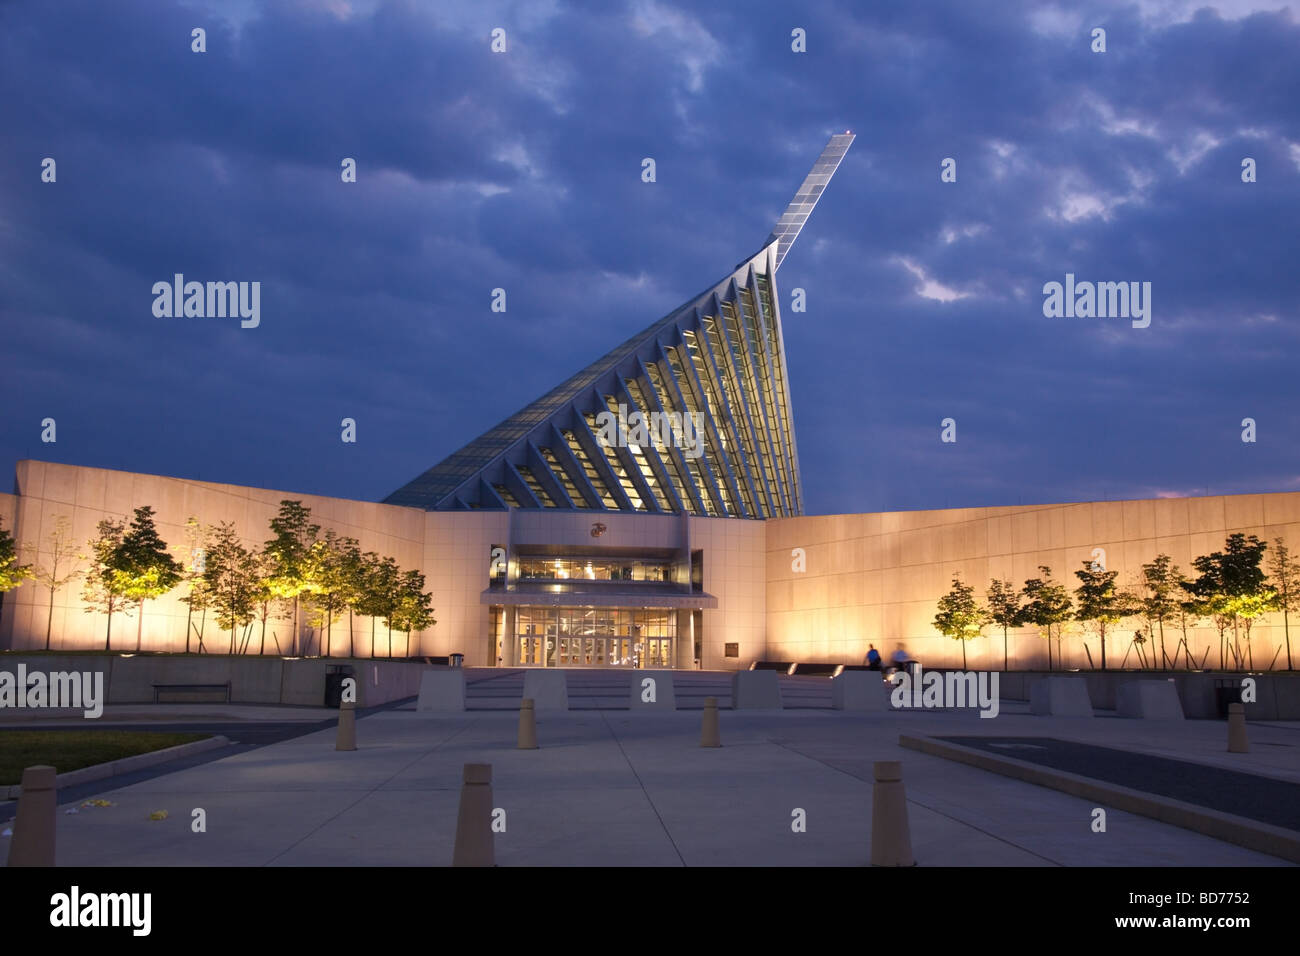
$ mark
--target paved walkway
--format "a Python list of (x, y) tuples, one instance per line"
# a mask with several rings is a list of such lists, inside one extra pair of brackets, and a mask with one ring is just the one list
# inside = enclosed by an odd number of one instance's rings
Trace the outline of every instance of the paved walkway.
[[(869, 861), (872, 761), (902, 760), (915, 856), (921, 865), (1170, 865), (1286, 865), (1283, 861), (1148, 819), (1110, 809), (1106, 833), (1093, 833), (1090, 802), (897, 746), (898, 734), (1048, 736), (1191, 760), (1300, 781), (1300, 727), (1251, 724), (1252, 753), (1228, 755), (1224, 723), (1204, 720), (1162, 724), (1107, 718), (1040, 718), (1005, 710), (995, 721), (955, 712), (845, 714), (818, 709), (721, 713), (723, 748), (699, 748), (699, 713), (640, 714), (593, 710), (541, 716), (537, 726), (542, 750), (517, 751), (515, 713), (486, 711), (439, 717), (398, 709), (376, 712), (358, 721), (359, 751), (338, 753), (329, 728), (123, 787), (105, 781), (103, 796), (115, 805), (59, 815), (58, 862), (65, 865), (444, 865), (450, 862), (463, 763), (493, 764), (495, 805), (506, 810), (506, 831), (495, 838), (500, 865), (863, 865)], [(207, 833), (191, 833), (192, 809), (206, 810)], [(807, 832), (791, 832), (792, 812), (806, 811)], [(166, 820), (148, 819), (157, 810), (167, 810)], [(9, 841), (0, 837), (0, 859)]]

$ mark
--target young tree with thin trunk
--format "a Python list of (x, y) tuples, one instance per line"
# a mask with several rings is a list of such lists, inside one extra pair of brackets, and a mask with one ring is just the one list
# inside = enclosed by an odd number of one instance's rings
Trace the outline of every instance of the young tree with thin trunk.
[(988, 613), (976, 602), (973, 586), (963, 583), (959, 574), (954, 573), (950, 591), (939, 599), (936, 614), (933, 620), (934, 627), (947, 637), (961, 641), (964, 670), (967, 666), (966, 642), (981, 635), (981, 629), (989, 620)]
[(1021, 607), (1019, 593), (1011, 581), (992, 579), (986, 594), (988, 615), (992, 623), (1001, 627), (1004, 638), (1004, 670), (1009, 670), (1008, 635), (1008, 628), (1018, 626)]
[(1082, 584), (1075, 590), (1077, 606), (1075, 618), (1086, 625), (1092, 626), (1099, 635), (1101, 651), (1101, 670), (1107, 670), (1106, 638), (1108, 630), (1124, 618), (1137, 612), (1138, 607), (1132, 594), (1116, 587), (1115, 582), (1118, 572), (1106, 570), (1094, 561), (1082, 561), (1082, 570), (1074, 572)]
[[(3, 594), (18, 587), (35, 574), (29, 565), (20, 564), (14, 539), (10, 533), (0, 525), (0, 600), (2, 602)], [(49, 635), (47, 629), (47, 648), (48, 650)]]
[[(253, 593), (254, 613), (255, 620), (260, 624), (260, 639), (259, 656), (264, 655), (267, 624), (272, 619), (283, 620), (289, 618), (283, 608), (285, 602), (277, 597), (270, 584), (275, 572), (275, 563), (271, 556), (264, 550), (255, 554), (255, 584)], [(272, 636), (278, 654), (280, 650), (278, 639), (272, 631)]]
[[(48, 564), (41, 562), (39, 549), (30, 545), (33, 561), (31, 567), (34, 580), (48, 592), (49, 604), (44, 648), (48, 651), (51, 647), (52, 625), (53, 614), (57, 592), (81, 575), (80, 562), (87, 559), (81, 551), (81, 544), (72, 537), (70, 518), (60, 515), (55, 518), (54, 526), (47, 537), (45, 552), (49, 557)], [(0, 566), (4, 558), (0, 557)]]
[[(381, 557), (374, 552), (368, 552), (363, 556), (364, 572), (364, 588), (362, 597), (357, 603), (357, 611), (372, 618), (371, 658), (375, 657), (375, 623), (380, 619), (387, 619), (396, 609), (401, 579), (400, 570), (392, 557)], [(390, 627), (389, 654), (391, 658), (391, 631)]]
[(1284, 543), (1283, 538), (1279, 537), (1274, 540), (1274, 546), (1270, 559), (1270, 584), (1276, 595), (1275, 602), (1276, 609), (1282, 611), (1283, 617), (1288, 671), (1294, 670), (1289, 634), (1289, 612), (1297, 607), (1300, 600), (1300, 564), (1290, 557), (1289, 549)]
[(349, 658), (356, 658), (355, 650), (354, 613), (361, 613), (359, 606), (364, 600), (367, 566), (366, 557), (362, 554), (356, 541), (348, 539), (350, 543), (341, 556), (340, 573), (344, 582), (344, 596), (348, 612)]
[[(206, 555), (213, 529), (203, 526), (194, 515), (187, 519), (185, 531), (185, 553), (182, 557), (182, 580), (187, 586), (187, 594), (180, 599), (187, 607), (185, 654), (190, 652), (192, 634), (197, 632), (199, 652), (203, 652), (203, 627), (206, 622), (206, 611), (209, 604), (204, 571)], [(200, 627), (195, 628), (193, 622), (194, 612), (202, 612)]]
[(397, 605), (392, 616), (392, 624), (405, 633), (406, 639), (406, 647), (405, 656), (409, 658), (409, 642), (411, 631), (421, 631), (436, 624), (431, 605), (432, 596), (424, 591), (425, 581), (424, 575), (417, 570), (409, 570), (402, 575)]
[(119, 545), (120, 556), (118, 565), (124, 584), (125, 597), (136, 600), (138, 617), (136, 651), (141, 648), (144, 601), (158, 598), (175, 588), (182, 578), (182, 567), (171, 554), (155, 528), (153, 507), (143, 506), (134, 510), (134, 516)]
[(1244, 621), (1248, 640), (1251, 621), (1271, 607), (1273, 593), (1259, 565), (1268, 546), (1256, 536), (1234, 533), (1226, 539), (1224, 551), (1196, 558), (1192, 563), (1199, 576), (1186, 587), (1199, 600), (1205, 616), (1213, 616), (1220, 633), (1220, 669), (1226, 666), (1226, 632), (1229, 627), (1235, 632), (1232, 647), (1235, 666), (1242, 669), (1244, 663), (1240, 645), (1240, 632)]
[(1142, 565), (1141, 578), (1145, 594), (1140, 598), (1144, 614), (1155, 625), (1158, 635), (1163, 668), (1168, 669), (1170, 661), (1165, 648), (1164, 622), (1174, 617), (1178, 610), (1178, 599), (1181, 593), (1181, 585), (1185, 579), (1168, 554), (1161, 554), (1152, 562)]
[[(1195, 660), (1191, 653), (1188, 638), (1188, 630), (1198, 628), (1203, 618), (1200, 608), (1200, 602), (1194, 599), (1185, 599), (1177, 602), (1174, 618), (1180, 629), (1181, 633), (1180, 642), (1182, 646), (1187, 668), (1190, 671)], [(1180, 579), (1179, 585), (1185, 592), (1187, 583), (1186, 579)]]
[(97, 523), (97, 534), (87, 543), (91, 554), (90, 567), (85, 576), (83, 586), (83, 599), (86, 613), (104, 613), (107, 618), (105, 651), (111, 651), (111, 623), (114, 612), (125, 612), (128, 601), (125, 595), (126, 582), (119, 567), (121, 542), (125, 531), (124, 520), (103, 519)]
[(237, 627), (245, 625), (253, 620), (257, 582), (257, 567), (255, 557), (242, 543), (232, 522), (222, 522), (214, 531), (205, 562), (204, 577), (219, 627), (230, 630), (230, 654), (235, 655), (236, 641), (235, 634)]
[(1025, 600), (1016, 624), (1035, 626), (1048, 643), (1048, 670), (1052, 670), (1051, 644), (1053, 637), (1057, 637), (1059, 650), (1059, 636), (1062, 628), (1072, 617), (1073, 605), (1066, 588), (1052, 579), (1050, 566), (1039, 566), (1040, 578), (1027, 579), (1021, 593)]
[(310, 509), (302, 505), (300, 500), (281, 500), (279, 514), (269, 523), (274, 537), (266, 542), (265, 552), (270, 560), (273, 573), (265, 579), (274, 597), (293, 602), (293, 631), (290, 642), (290, 654), (298, 654), (299, 618), (302, 595), (311, 593), (313, 574), (311, 549), (320, 531), (320, 526), (310, 523)]
[(350, 590), (354, 583), (351, 573), (351, 552), (358, 551), (356, 539), (340, 536), (329, 528), (323, 537), (314, 543), (311, 550), (314, 576), (313, 627), (322, 627), (325, 638), (324, 645), (324, 656), (331, 657), (332, 641), (332, 622), (335, 615), (349, 604)]

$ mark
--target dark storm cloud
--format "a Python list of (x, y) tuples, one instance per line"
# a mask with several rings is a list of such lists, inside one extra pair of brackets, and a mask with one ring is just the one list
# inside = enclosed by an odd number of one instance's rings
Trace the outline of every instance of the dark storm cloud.
[[(852, 128), (859, 137), (779, 276), (806, 505), (814, 513), (1297, 487), (1295, 356), (1300, 168), (1300, 29), (1286, 11), (1226, 19), (1207, 9), (1176, 21), (1136, 4), (1101, 8), (1087, 21), (1051, 7), (997, 3), (784, 5), (306, 3), (249, 6), (85, 3), (0, 8), (0, 87), (9, 110), (0, 135), (0, 310), (7, 370), (0, 461), (31, 457), (363, 498), (381, 497), (706, 286), (759, 246), (830, 133)], [(223, 319), (154, 319), (150, 286), (178, 271), (195, 280), (261, 280), (263, 322), (255, 331)], [(1069, 272), (1082, 279), (1151, 281), (1155, 314), (1148, 330), (1114, 319), (1044, 319), (1041, 286)], [(58, 445), (39, 442), (39, 421), (59, 420)], [(1259, 421), (1259, 444), (1239, 442), (1241, 418)], [(343, 416), (358, 420), (358, 445), (338, 441)], [(1241, 157), (1258, 160), (1260, 182), (1240, 183)], [(208, 53), (189, 52), (191, 27), (208, 29)], [(58, 184), (38, 182), (43, 157), (58, 159)], [(342, 157), (357, 158), (359, 182), (339, 183)], [(1088, 30), (1107, 28), (1108, 52), (1090, 53)], [(957, 158), (958, 183), (939, 182), (939, 160)], [(958, 444), (939, 443), (939, 422), (957, 419)], [(808, 31), (808, 54), (790, 53), (791, 28)], [(488, 52), (494, 26), (507, 29), (508, 53)], [(792, 288), (807, 289), (809, 312), (789, 312)], [(657, 183), (640, 182), (642, 158), (657, 160)], [(508, 290), (508, 312), (488, 311), (496, 287)]]

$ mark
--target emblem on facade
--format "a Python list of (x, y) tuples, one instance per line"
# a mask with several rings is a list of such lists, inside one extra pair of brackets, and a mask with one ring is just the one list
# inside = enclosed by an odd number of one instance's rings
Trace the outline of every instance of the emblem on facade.
[(595, 522), (592, 527), (590, 533), (592, 537), (599, 537), (603, 535), (607, 529), (603, 523), (599, 522)]

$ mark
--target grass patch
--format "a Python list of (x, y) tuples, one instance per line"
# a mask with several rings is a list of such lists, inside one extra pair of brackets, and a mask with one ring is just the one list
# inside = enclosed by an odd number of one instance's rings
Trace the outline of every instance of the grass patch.
[(20, 784), (23, 769), (35, 765), (50, 765), (61, 773), (208, 738), (211, 734), (106, 730), (67, 731), (29, 730), (0, 730), (0, 785)]

